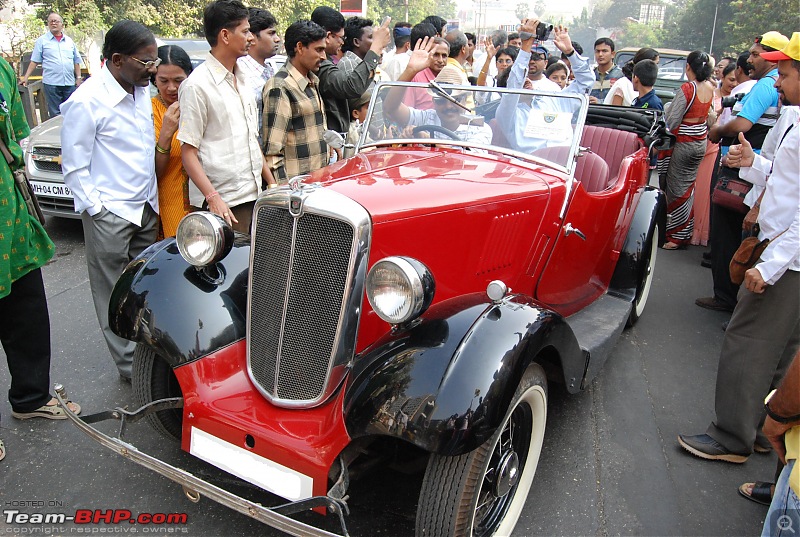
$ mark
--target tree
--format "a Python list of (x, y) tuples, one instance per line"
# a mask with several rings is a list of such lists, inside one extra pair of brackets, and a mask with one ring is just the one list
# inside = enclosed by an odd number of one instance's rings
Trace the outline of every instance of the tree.
[(745, 2), (741, 0), (730, 1), (731, 18), (726, 27), (727, 42), (731, 48), (724, 50), (747, 50), (752, 44), (755, 37), (772, 30), (777, 31), (789, 37), (797, 30), (797, 12), (798, 7), (797, 0), (770, 0), (762, 3), (756, 2)]
[(520, 21), (528, 17), (530, 10), (529, 4), (523, 2), (518, 4), (515, 9), (515, 15)]
[(13, 62), (18, 61), (24, 53), (32, 51), (35, 41), (45, 30), (42, 20), (34, 15), (29, 15), (22, 18), (15, 19), (4, 25), (6, 35), (5, 44), (0, 50), (1, 53)]
[[(428, 15), (439, 14), (436, 10), (438, 4), (438, 0), (377, 0), (373, 2), (368, 2), (368, 17), (379, 23), (386, 16), (391, 16), (393, 23), (397, 22), (404, 21), (414, 24), (418, 23)], [(314, 5), (320, 3), (315, 0)]]
[(659, 28), (652, 25), (630, 21), (626, 21), (621, 29), (616, 33), (615, 45), (617, 49), (628, 47), (651, 47), (656, 48), (662, 46), (663, 36), (663, 31)]
[[(733, 17), (730, 0), (688, 0), (684, 6), (679, 6), (673, 11), (668, 10), (664, 35), (665, 45), (670, 47), (687, 50), (703, 50), (721, 57), (720, 51), (732, 51), (731, 33), (729, 29), (729, 24)], [(711, 41), (712, 27), (714, 35), (713, 48)]]
[(574, 18), (571, 24), (568, 25), (569, 33), (572, 40), (580, 44), (584, 50), (584, 56), (592, 57), (592, 46), (597, 37), (596, 27), (592, 22), (586, 7), (584, 7), (580, 16)]

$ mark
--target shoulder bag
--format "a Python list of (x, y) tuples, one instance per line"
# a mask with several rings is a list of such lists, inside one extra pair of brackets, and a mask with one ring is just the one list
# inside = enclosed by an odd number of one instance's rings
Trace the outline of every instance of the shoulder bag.
[[(744, 238), (741, 243), (730, 262), (729, 267), (730, 277), (733, 284), (740, 285), (744, 280), (744, 276), (746, 271), (754, 266), (771, 241), (770, 239), (766, 239), (759, 241), (758, 237), (759, 231), (759, 225), (755, 224), (751, 232), (751, 236)], [(787, 230), (784, 230), (771, 240), (774, 240), (781, 236)]]
[(0, 149), (13, 174), (16, 187), (22, 195), (26, 205), (29, 215), (39, 221), (40, 224), (44, 225), (45, 219), (40, 207), (37, 199), (26, 176), (23, 168), (13, 170), (14, 159), (7, 146), (4, 140), (0, 136)]

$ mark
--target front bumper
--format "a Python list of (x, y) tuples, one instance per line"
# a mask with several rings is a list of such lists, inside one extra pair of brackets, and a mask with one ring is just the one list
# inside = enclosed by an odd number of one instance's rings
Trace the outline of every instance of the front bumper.
[[(70, 421), (81, 431), (101, 445), (134, 462), (159, 474), (181, 485), (188, 499), (195, 502), (204, 496), (238, 512), (291, 535), (302, 536), (337, 537), (348, 536), (344, 516), (349, 514), (347, 504), (342, 500), (326, 496), (318, 496), (273, 507), (266, 507), (235, 495), (184, 470), (175, 467), (138, 450), (134, 445), (122, 440), (127, 424), (138, 421), (148, 414), (169, 408), (180, 408), (183, 403), (181, 398), (166, 399), (154, 402), (132, 412), (119, 408), (82, 417), (71, 412), (66, 402), (66, 391), (63, 386), (57, 384), (55, 388), (56, 396)], [(321, 507), (325, 508), (330, 514), (338, 516), (343, 533), (337, 534), (294, 520), (286, 515)], [(121, 421), (119, 437), (111, 437), (94, 428), (89, 424), (114, 419)]]

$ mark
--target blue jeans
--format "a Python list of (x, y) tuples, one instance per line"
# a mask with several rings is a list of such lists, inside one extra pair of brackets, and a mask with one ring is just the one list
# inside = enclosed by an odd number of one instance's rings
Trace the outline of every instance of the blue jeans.
[(77, 86), (58, 86), (46, 84), (43, 84), (45, 94), (49, 117), (54, 117), (60, 114), (60, 105), (68, 99), (75, 90)]
[(789, 477), (797, 460), (790, 460), (781, 473), (775, 488), (773, 499), (765, 520), (762, 532), (762, 537), (796, 537), (800, 531), (800, 500), (797, 495), (789, 486)]

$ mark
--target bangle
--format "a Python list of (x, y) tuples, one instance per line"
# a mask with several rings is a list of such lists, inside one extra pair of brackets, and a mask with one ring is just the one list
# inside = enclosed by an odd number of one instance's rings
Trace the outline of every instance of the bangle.
[(279, 186), (279, 184), (275, 183), (271, 184), (268, 184), (267, 187), (268, 191), (270, 189), (278, 188)]
[(483, 69), (479, 72), (482, 74), (487, 74), (487, 70), (485, 69)]
[(211, 199), (216, 196), (219, 196), (219, 194), (216, 190), (209, 193), (209, 194), (205, 196), (206, 201), (209, 202), (210, 202)]
[(162, 147), (157, 143), (156, 142), (155, 149), (158, 153), (165, 154), (169, 154), (169, 150)]
[(768, 400), (764, 405), (765, 410), (768, 416), (776, 422), (784, 424), (788, 424), (796, 421), (800, 421), (800, 414), (792, 416), (787, 417), (781, 416), (775, 413), (770, 409)]

